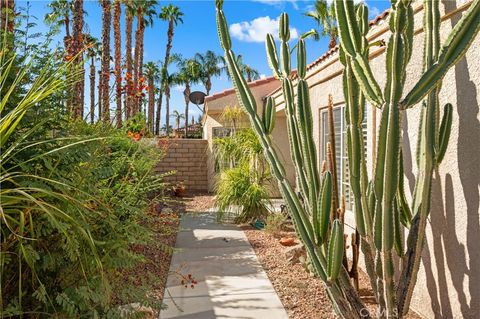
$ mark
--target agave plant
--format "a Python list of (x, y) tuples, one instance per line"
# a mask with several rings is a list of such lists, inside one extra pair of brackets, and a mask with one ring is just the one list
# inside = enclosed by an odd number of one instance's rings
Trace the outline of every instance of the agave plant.
[[(379, 306), (378, 317), (400, 318), (407, 312), (419, 265), (430, 202), (430, 191), (433, 168), (439, 165), (446, 151), (452, 117), (452, 106), (447, 103), (441, 124), (436, 123), (435, 116), (438, 112), (438, 92), (444, 74), (464, 55), (480, 28), (480, 0), (475, 0), (454, 28), (444, 44), (440, 48), (439, 33), (440, 24), (438, 2), (425, 0), (424, 11), (425, 48), (424, 53), (424, 73), (411, 91), (404, 95), (405, 70), (411, 56), (414, 32), (412, 0), (392, 1), (389, 24), (391, 35), (388, 44), (386, 62), (387, 82), (382, 93), (369, 65), (369, 44), (366, 36), (369, 30), (367, 7), (362, 4), (356, 7), (352, 0), (335, 0), (335, 6), (340, 38), (340, 60), (344, 65), (343, 86), (347, 106), (346, 113), (350, 182), (354, 197), (354, 208), (357, 228), (360, 235), (368, 273)], [(269, 34), (266, 39), (266, 49), (269, 64), (275, 77), (281, 80), (284, 98), (290, 147), (300, 192), (296, 192), (286, 179), (284, 168), (270, 137), (274, 123), (271, 118), (275, 112), (274, 102), (270, 96), (266, 104), (267, 111), (261, 117), (257, 111), (257, 105), (239, 68), (232, 49), (226, 19), (222, 9), (223, 1), (217, 0), (217, 23), (220, 42), (225, 52), (225, 58), (240, 102), (249, 117), (253, 129), (258, 136), (272, 173), (287, 204), (298, 234), (305, 246), (315, 274), (323, 280), (335, 310), (342, 318), (370, 318), (370, 314), (350, 282), (347, 271), (343, 265), (343, 226), (340, 219), (331, 218), (332, 192), (332, 179), (329, 170), (320, 175), (317, 165), (317, 156), (312, 134), (312, 118), (306, 74), (306, 52), (304, 39), (299, 39), (297, 46), (296, 98), (292, 78), (289, 41), (290, 35), (287, 14), (282, 14), (279, 21), (280, 57), (273, 36)], [(403, 190), (403, 162), (400, 141), (401, 113), (423, 100), (418, 155), (419, 170), (412, 206), (406, 202)], [(361, 125), (366, 100), (383, 111), (377, 146), (375, 172), (372, 180), (368, 180)], [(393, 251), (404, 261), (399, 281), (394, 280)], [(407, 252), (403, 251), (402, 231), (410, 227)]]

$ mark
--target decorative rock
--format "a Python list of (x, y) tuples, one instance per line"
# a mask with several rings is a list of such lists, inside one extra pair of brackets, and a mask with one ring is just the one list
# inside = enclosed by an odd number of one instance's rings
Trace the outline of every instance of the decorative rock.
[(301, 258), (305, 258), (306, 254), (305, 248), (304, 248), (303, 244), (297, 244), (286, 249), (284, 253), (287, 260), (291, 265), (299, 263)]
[(295, 239), (291, 237), (282, 237), (279, 242), (280, 242), (281, 245), (286, 246), (291, 246), (295, 245)]

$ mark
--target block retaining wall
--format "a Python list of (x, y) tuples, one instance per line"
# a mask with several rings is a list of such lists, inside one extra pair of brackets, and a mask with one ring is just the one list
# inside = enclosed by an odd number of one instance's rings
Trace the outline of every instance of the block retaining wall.
[(200, 192), (208, 192), (207, 163), (207, 140), (193, 139), (171, 139), (162, 141), (160, 146), (166, 149), (166, 155), (156, 167), (156, 172), (161, 173), (165, 173), (171, 171), (177, 171), (174, 175), (165, 178), (167, 182), (174, 184), (179, 182), (183, 182), (187, 191)]

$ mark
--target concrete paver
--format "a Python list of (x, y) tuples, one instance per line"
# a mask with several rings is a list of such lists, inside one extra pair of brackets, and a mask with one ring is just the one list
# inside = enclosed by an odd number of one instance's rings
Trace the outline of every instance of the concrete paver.
[[(209, 319), (213, 318), (258, 319), (264, 318), (287, 319), (288, 317), (272, 285), (258, 260), (243, 231), (234, 225), (224, 225), (217, 223), (215, 213), (197, 214), (184, 214), (180, 225), (181, 229), (177, 236), (176, 246), (177, 250), (173, 256), (164, 301), (168, 308), (160, 312), (160, 319)], [(176, 270), (186, 274), (190, 273), (199, 282), (194, 288), (186, 288), (180, 283), (181, 278), (175, 274)]]

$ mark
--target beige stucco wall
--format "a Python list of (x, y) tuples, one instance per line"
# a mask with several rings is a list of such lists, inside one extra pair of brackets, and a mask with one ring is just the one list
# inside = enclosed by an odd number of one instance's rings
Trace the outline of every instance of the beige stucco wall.
[[(203, 125), (203, 136), (208, 142), (207, 154), (208, 158), (208, 187), (210, 192), (214, 191), (217, 175), (214, 170), (213, 145), (213, 129), (219, 127), (223, 127), (225, 124), (221, 117), (223, 110), (226, 106), (240, 105), (235, 93), (231, 92), (230, 94), (206, 102), (206, 113)], [(278, 152), (284, 161), (287, 177), (293, 182), (295, 178), (290, 156), (288, 143), (283, 142), (288, 139), (286, 128), (285, 112), (281, 111), (277, 113), (276, 126), (272, 133), (272, 140)], [(257, 110), (261, 113), (263, 104), (262, 99), (276, 89), (280, 84), (278, 80), (274, 80), (266, 83), (253, 86), (251, 90), (257, 104)], [(271, 195), (278, 198), (279, 194), (274, 183), (271, 189)]]
[[(432, 207), (427, 229), (427, 241), (423, 252), (422, 263), (412, 301), (412, 308), (421, 315), (427, 318), (480, 318), (480, 199), (479, 195), (480, 167), (480, 36), (477, 36), (464, 59), (448, 72), (443, 82), (440, 99), (442, 105), (448, 102), (454, 104), (453, 124), (447, 153), (439, 169), (435, 172), (432, 193)], [(320, 109), (326, 106), (329, 94), (333, 95), (334, 102), (341, 104), (344, 100), (342, 89), (341, 74), (342, 67), (338, 60), (338, 54), (335, 54), (308, 72), (314, 124), (314, 137), (319, 149), (320, 126), (319, 115)], [(419, 117), (419, 110), (418, 106), (406, 112), (403, 124), (403, 145), (405, 161), (406, 194), (412, 194), (415, 183), (416, 165), (414, 158)], [(414, 40), (414, 52), (410, 63), (407, 68), (406, 91), (413, 87), (422, 70), (423, 34), (421, 30), (423, 11), (419, 10), (415, 16), (415, 20), (417, 33)], [(371, 69), (382, 88), (386, 81), (384, 49), (372, 48)], [(371, 171), (374, 124), (372, 120), (374, 110), (368, 108), (368, 161)], [(441, 36), (444, 41), (452, 27), (461, 16), (461, 12), (447, 17), (442, 23)], [(441, 11), (449, 13), (466, 4), (463, 0), (454, 1), (448, 0), (441, 3)], [(386, 22), (372, 28), (370, 35), (388, 40), (389, 33), (385, 32)], [(283, 108), (281, 95), (277, 92), (276, 99), (279, 110)], [(353, 217), (349, 214), (345, 223), (354, 225)], [(377, 126), (381, 113), (377, 111)]]

